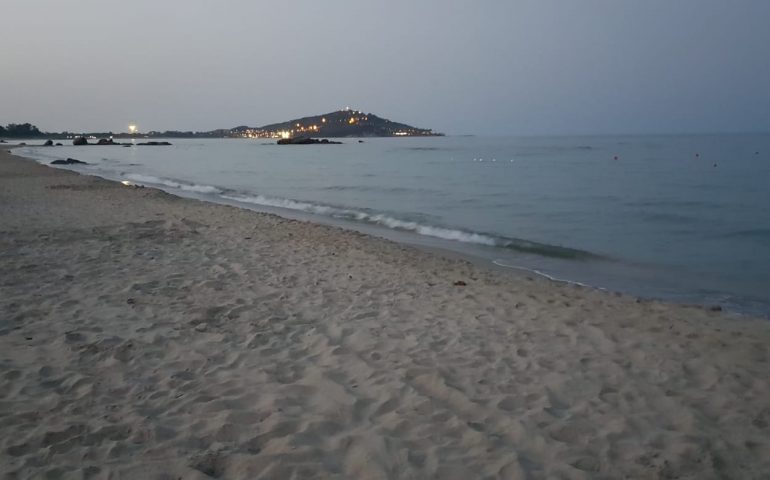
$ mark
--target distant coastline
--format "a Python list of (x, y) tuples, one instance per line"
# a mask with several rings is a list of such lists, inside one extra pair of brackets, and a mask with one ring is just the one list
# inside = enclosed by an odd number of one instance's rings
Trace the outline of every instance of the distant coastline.
[(72, 139), (82, 136), (88, 138), (232, 138), (299, 138), (312, 136), (333, 138), (356, 137), (384, 137), (443, 136), (444, 134), (398, 122), (394, 122), (371, 113), (349, 109), (344, 109), (328, 113), (298, 118), (282, 122), (270, 124), (259, 127), (239, 126), (228, 129), (217, 129), (206, 131), (186, 131), (174, 130), (139, 132), (72, 132), (68, 131), (56, 132), (43, 132), (30, 123), (18, 124), (10, 124), (5, 127), (0, 126), (0, 138), (36, 139), (43, 138), (59, 140), (64, 139)]

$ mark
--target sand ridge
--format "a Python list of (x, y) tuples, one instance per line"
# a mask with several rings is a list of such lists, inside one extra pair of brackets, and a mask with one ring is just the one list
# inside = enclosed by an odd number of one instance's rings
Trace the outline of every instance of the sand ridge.
[(0, 166), (0, 472), (7, 478), (577, 478), (766, 478), (770, 476), (769, 323), (695, 308), (645, 301), (520, 275), (510, 276), (349, 231), (180, 198), (150, 188), (140, 189), (42, 166), (1, 153)]

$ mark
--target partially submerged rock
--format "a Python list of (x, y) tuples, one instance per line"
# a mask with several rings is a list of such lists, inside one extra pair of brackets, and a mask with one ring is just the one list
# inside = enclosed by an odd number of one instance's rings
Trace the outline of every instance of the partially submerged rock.
[(88, 141), (87, 141), (86, 137), (81, 136), (74, 139), (73, 140), (73, 145), (76, 146), (88, 145)]
[(53, 146), (53, 141), (51, 140), (46, 140), (48, 141), (44, 142), (43, 146)]
[(80, 164), (87, 165), (87, 162), (84, 162), (76, 159), (70, 158), (65, 159), (67, 160), (55, 160), (51, 162), (51, 164), (56, 165), (69, 165)]
[(148, 141), (150, 142), (138, 143), (137, 144), (137, 145), (144, 146), (168, 146), (173, 145), (169, 142), (165, 141)]
[(297, 145), (320, 144), (340, 144), (343, 142), (330, 141), (327, 139), (317, 139), (305, 137), (299, 137), (297, 138), (281, 139), (277, 141), (277, 145)]

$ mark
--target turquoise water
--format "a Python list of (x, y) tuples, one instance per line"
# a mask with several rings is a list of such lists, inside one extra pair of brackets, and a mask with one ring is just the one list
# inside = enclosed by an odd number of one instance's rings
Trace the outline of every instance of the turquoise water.
[(279, 146), (260, 140), (220, 139), (172, 139), (173, 147), (90, 147), (25, 148), (16, 152), (46, 163), (55, 158), (73, 157), (93, 164), (73, 170), (164, 188), (173, 192), (260, 209), (294, 212), (355, 227), (361, 226), (390, 238), (460, 251), (504, 268), (525, 268), (555, 278), (638, 295), (688, 303), (719, 304), (736, 311), (767, 315), (770, 309), (770, 134), (744, 135), (589, 137), (450, 137), (344, 140), (344, 145)]

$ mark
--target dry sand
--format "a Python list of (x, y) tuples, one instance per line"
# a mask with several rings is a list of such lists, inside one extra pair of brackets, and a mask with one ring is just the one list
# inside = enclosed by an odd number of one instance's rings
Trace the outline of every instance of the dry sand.
[(47, 167), (0, 153), (0, 474), (7, 478), (126, 478), (131, 479), (374, 478), (571, 478), (770, 478), (770, 322), (631, 298), (524, 276), (509, 276), (349, 231), (180, 198), (150, 188), (140, 189)]

